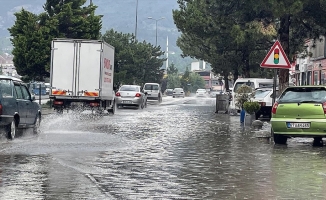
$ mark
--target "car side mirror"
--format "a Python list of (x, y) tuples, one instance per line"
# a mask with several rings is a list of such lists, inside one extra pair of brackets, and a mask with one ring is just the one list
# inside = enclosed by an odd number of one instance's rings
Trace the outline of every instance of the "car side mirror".
[(35, 101), (35, 95), (31, 95), (31, 101)]

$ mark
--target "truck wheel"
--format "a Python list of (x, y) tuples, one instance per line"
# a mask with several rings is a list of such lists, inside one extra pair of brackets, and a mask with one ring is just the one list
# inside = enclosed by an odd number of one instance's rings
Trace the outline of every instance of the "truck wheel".
[(119, 106), (115, 104), (115, 103), (114, 101), (111, 109), (107, 109), (109, 110), (107, 111), (113, 115), (115, 114), (116, 105), (117, 106)]

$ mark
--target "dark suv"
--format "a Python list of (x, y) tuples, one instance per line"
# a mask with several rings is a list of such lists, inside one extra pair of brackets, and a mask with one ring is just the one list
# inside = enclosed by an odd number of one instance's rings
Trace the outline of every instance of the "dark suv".
[(19, 79), (12, 77), (0, 75), (0, 127), (4, 129), (8, 138), (13, 140), (17, 131), (27, 128), (33, 128), (34, 133), (38, 133), (41, 119), (41, 109), (39, 105), (35, 101), (35, 97), (31, 95), (26, 85)]

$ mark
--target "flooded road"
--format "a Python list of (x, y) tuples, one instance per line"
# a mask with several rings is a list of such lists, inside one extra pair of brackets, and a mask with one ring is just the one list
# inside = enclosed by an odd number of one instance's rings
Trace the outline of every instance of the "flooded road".
[(0, 138), (0, 199), (306, 199), (326, 199), (326, 154), (325, 147), (313, 147), (310, 139), (300, 139), (290, 140), (288, 146), (275, 146), (271, 143), (257, 139), (254, 133), (240, 126), (239, 117), (222, 114), (215, 114), (213, 99), (198, 99), (194, 98), (174, 99), (167, 96), (160, 105), (153, 103), (143, 110), (121, 109), (113, 116), (105, 116), (101, 118), (79, 118), (72, 114), (64, 114), (63, 116), (49, 115), (44, 118), (42, 128), (43, 133), (37, 136), (27, 134), (12, 141)]

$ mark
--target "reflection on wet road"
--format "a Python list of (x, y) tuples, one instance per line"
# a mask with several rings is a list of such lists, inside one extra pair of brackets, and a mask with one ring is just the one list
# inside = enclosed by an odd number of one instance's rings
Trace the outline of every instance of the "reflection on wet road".
[(277, 146), (258, 140), (250, 130), (245, 130), (240, 126), (238, 117), (214, 113), (214, 100), (209, 98), (197, 99), (193, 98), (175, 99), (167, 97), (161, 105), (153, 103), (143, 110), (127, 109), (118, 110), (116, 115), (99, 118), (78, 118), (73, 114), (65, 114), (61, 116), (50, 115), (45, 117), (42, 126), (43, 133), (37, 136), (27, 134), (12, 141), (1, 138), (0, 143), (0, 199), (192, 199), (325, 199), (326, 171), (325, 148), (312, 147), (310, 140), (290, 140), (289, 146)]

